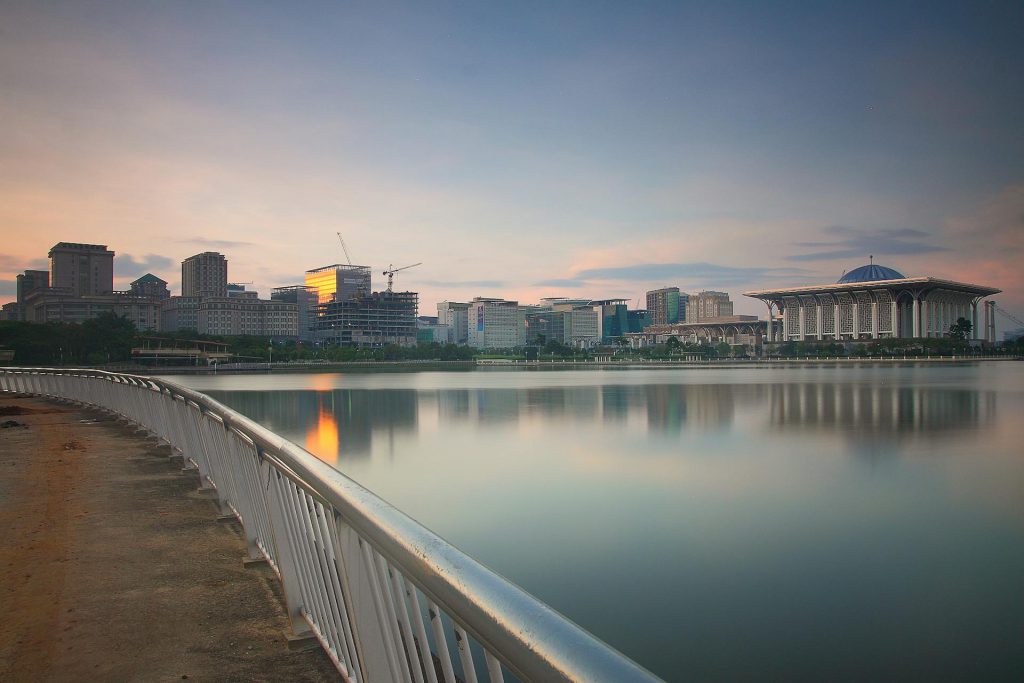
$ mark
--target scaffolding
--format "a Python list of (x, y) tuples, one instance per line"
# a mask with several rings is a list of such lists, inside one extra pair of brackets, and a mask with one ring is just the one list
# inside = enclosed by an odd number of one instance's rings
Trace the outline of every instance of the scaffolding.
[(357, 295), (348, 299), (331, 301), (317, 305), (313, 323), (317, 341), (322, 344), (366, 348), (380, 348), (386, 345), (412, 346), (416, 344), (417, 332), (418, 296), (417, 292), (395, 292), (383, 291), (365, 295)]

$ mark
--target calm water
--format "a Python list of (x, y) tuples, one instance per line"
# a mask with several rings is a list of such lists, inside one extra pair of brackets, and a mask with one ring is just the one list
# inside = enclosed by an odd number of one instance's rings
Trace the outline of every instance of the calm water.
[(1024, 362), (942, 366), (546, 371), (502, 371), (178, 377), (311, 451), (666, 679), (802, 679), (959, 678), (1024, 680)]

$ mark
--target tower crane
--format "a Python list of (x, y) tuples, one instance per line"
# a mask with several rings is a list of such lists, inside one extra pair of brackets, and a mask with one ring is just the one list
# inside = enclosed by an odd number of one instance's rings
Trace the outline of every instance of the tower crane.
[(340, 242), (347, 261), (349, 266), (352, 266), (351, 258), (347, 250), (347, 247), (342, 236), (340, 232), (335, 232)]
[(388, 276), (388, 282), (387, 291), (391, 293), (393, 282), (393, 275), (398, 272), (413, 268), (423, 263), (419, 262), (414, 264), (394, 269), (393, 264), (389, 264), (389, 268), (381, 273)]

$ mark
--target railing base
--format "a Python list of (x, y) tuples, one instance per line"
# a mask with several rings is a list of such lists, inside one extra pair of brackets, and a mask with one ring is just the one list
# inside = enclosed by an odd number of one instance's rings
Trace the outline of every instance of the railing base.
[(287, 644), (289, 651), (303, 651), (322, 647), (319, 640), (312, 634), (297, 636), (286, 633)]

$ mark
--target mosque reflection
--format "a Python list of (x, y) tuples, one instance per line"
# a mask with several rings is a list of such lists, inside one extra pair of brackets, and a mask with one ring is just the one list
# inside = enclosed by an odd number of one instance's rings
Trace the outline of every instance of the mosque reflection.
[(441, 430), (467, 424), (479, 429), (500, 429), (537, 421), (557, 423), (560, 428), (630, 428), (667, 436), (733, 430), (742, 415), (745, 430), (748, 421), (786, 432), (835, 433), (856, 444), (898, 443), (911, 438), (935, 438), (985, 425), (995, 417), (996, 393), (963, 389), (876, 386), (832, 383), (797, 383), (789, 384), (665, 384), (522, 388), (416, 390), (412, 389), (343, 389), (257, 392), (251, 391), (211, 392), (215, 397), (297, 443), (327, 462), (335, 463), (344, 458), (367, 458), (374, 450), (375, 440), (386, 439), (393, 445), (396, 435), (414, 435), (427, 424), (435, 421)]
[(852, 440), (867, 442), (883, 440), (900, 441), (912, 438), (948, 438), (951, 434), (979, 428), (993, 421), (995, 416), (996, 392), (961, 389), (906, 387), (884, 387), (869, 385), (803, 383), (769, 386), (770, 422), (776, 429), (827, 432), (840, 432)]

